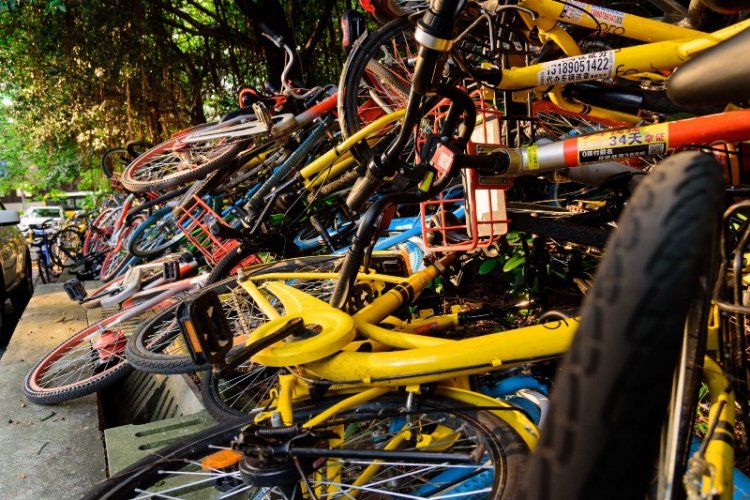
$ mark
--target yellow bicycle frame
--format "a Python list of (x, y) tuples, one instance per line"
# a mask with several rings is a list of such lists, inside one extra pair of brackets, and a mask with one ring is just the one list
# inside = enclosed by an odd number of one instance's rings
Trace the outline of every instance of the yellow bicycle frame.
[[(533, 12), (533, 16), (524, 11), (519, 14), (529, 30), (537, 28), (541, 42), (550, 41), (559, 46), (567, 57), (556, 61), (504, 70), (499, 87), (508, 90), (519, 90), (549, 85), (545, 76), (549, 68), (573, 68), (586, 62), (578, 44), (559, 23), (565, 23), (598, 30), (613, 35), (651, 43), (643, 45), (598, 53), (611, 66), (609, 73), (604, 76), (600, 74), (595, 78), (608, 77), (636, 78), (645, 73), (654, 78), (656, 71), (673, 69), (702, 51), (734, 35), (750, 26), (748, 20), (710, 34), (581, 2), (559, 2), (548, 0), (522, 0), (518, 6)], [(563, 97), (560, 85), (556, 85), (548, 92), (551, 101), (564, 110), (593, 117), (636, 124), (640, 119), (636, 116), (572, 102)], [(585, 71), (572, 75), (575, 81), (584, 81)]]
[[(468, 387), (465, 376), (506, 368), (558, 356), (567, 350), (578, 323), (573, 319), (531, 326), (509, 331), (454, 341), (384, 328), (378, 325), (382, 320), (388, 323), (389, 315), (424, 290), (444, 269), (445, 259), (406, 279), (354, 315), (349, 315), (301, 291), (273, 279), (298, 279), (313, 278), (317, 273), (281, 273), (251, 277), (240, 282), (252, 297), (262, 296), (256, 303), (272, 319), (254, 331), (247, 340), (248, 345), (276, 331), (293, 318), (302, 318), (306, 325), (317, 326), (318, 334), (290, 342), (281, 342), (255, 355), (252, 360), (263, 365), (281, 367), (295, 366), (306, 377), (314, 377), (332, 382), (338, 387), (368, 387), (332, 407), (306, 425), (311, 425), (398, 387), (406, 386), (417, 393), (421, 384), (436, 383), (452, 388), (449, 392), (465, 401), (483, 401), (482, 406), (505, 405), (496, 400), (469, 391), (461, 392), (456, 389)], [(303, 384), (297, 377), (289, 375), (281, 378), (274, 406), (286, 423), (291, 418), (293, 397), (301, 393), (296, 386)], [(530, 447), (534, 446), (538, 433), (533, 423), (518, 412), (498, 411), (498, 415), (516, 430)], [(379, 345), (379, 351), (385, 346), (391, 349), (385, 352), (363, 352), (344, 348), (358, 335)], [(451, 314), (420, 320), (419, 326), (430, 332), (432, 321), (438, 329), (455, 323)], [(282, 318), (266, 296), (284, 306), (285, 313)], [(357, 277), (376, 282), (379, 275), (361, 274)], [(334, 273), (320, 273), (318, 279), (333, 279)], [(257, 419), (262, 420), (268, 416), (261, 414)]]

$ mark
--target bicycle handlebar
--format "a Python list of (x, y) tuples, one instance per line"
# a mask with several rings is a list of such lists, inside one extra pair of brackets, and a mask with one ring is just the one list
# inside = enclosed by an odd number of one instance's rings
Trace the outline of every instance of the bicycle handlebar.
[(261, 31), (263, 36), (273, 43), (277, 48), (281, 48), (285, 45), (283, 37), (274, 31), (263, 22), (259, 22), (258, 26)]

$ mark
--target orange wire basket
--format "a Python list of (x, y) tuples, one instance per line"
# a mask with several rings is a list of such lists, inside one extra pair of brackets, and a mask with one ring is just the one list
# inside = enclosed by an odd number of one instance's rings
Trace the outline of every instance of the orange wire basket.
[[(436, 199), (420, 203), (423, 238), (427, 252), (469, 251), (478, 248), (486, 248), (499, 239), (508, 232), (508, 220), (505, 202), (505, 191), (512, 186), (511, 180), (495, 177), (483, 177), (475, 170), (470, 168), (462, 171), (464, 198), (445, 198), (442, 194)], [(482, 92), (471, 94), (477, 101), (479, 122), (467, 147), (468, 154), (477, 154), (488, 149), (495, 149), (501, 142), (501, 113), (485, 103)], [(439, 172), (444, 173), (451, 161), (450, 154), (439, 146), (432, 163)], [(454, 208), (461, 203), (464, 207), (464, 220), (451, 216)]]
[(176, 210), (180, 214), (176, 222), (179, 229), (186, 237), (204, 256), (207, 262), (213, 266), (234, 249), (239, 246), (238, 240), (219, 238), (211, 233), (210, 226), (215, 222), (228, 225), (226, 221), (198, 196), (194, 195), (192, 199), (192, 203), (180, 204)]

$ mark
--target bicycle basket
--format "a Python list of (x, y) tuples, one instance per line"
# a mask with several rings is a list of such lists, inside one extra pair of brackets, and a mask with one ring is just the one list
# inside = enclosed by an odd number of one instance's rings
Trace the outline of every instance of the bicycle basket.
[[(511, 187), (511, 180), (498, 177), (487, 177), (480, 175), (474, 168), (462, 170), (463, 197), (446, 197), (442, 194), (436, 199), (420, 203), (421, 212), (422, 232), (426, 250), (430, 252), (466, 251), (478, 248), (486, 248), (499, 239), (508, 232), (508, 221), (505, 202), (505, 191)], [(477, 154), (496, 147), (490, 144), (470, 142), (467, 147), (469, 154)], [(433, 163), (437, 165), (442, 161), (437, 152)]]
[(208, 263), (214, 266), (226, 255), (239, 245), (237, 240), (221, 238), (212, 234), (209, 227), (215, 222), (227, 225), (232, 225), (216, 212), (202, 199), (198, 196), (194, 195), (191, 202), (179, 205), (176, 209), (179, 215), (177, 219), (177, 225), (179, 229), (186, 237), (204, 256)]

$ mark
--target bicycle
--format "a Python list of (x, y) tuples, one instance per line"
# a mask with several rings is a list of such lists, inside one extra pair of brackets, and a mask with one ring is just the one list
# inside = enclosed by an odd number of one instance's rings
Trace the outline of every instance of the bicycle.
[[(629, 234), (660, 223), (669, 224), (673, 213), (700, 213), (706, 220), (689, 231), (661, 228), (654, 234), (689, 236), (693, 242), (676, 261), (661, 256), (670, 242), (659, 236), (643, 246), (653, 245), (654, 265), (666, 270), (661, 280), (701, 280), (697, 286), (669, 284), (670, 294), (683, 289), (677, 310), (666, 311), (654, 335), (647, 335), (649, 346), (644, 349), (642, 335), (633, 336), (619, 330), (623, 325), (638, 322), (648, 331), (649, 317), (642, 308), (632, 309), (617, 302), (619, 321), (600, 324), (597, 332), (583, 326), (562, 366), (561, 381), (551, 403), (558, 407), (567, 407), (576, 418), (567, 418), (560, 412), (550, 415), (548, 436), (543, 434), (538, 453), (531, 463), (526, 489), (531, 498), (540, 494), (536, 484), (549, 484), (549, 498), (573, 498), (614, 487), (626, 493), (646, 490), (651, 477), (650, 463), (661, 460), (656, 494), (672, 497), (683, 483), (689, 495), (713, 494), (725, 499), (732, 496), (733, 433), (735, 421), (735, 397), (747, 420), (747, 362), (737, 349), (744, 346), (742, 315), (747, 312), (737, 294), (743, 273), (738, 259), (746, 243), (747, 228), (743, 222), (733, 239), (732, 218), (746, 208), (747, 201), (736, 203), (725, 212), (721, 243), (721, 267), (717, 266), (721, 196), (716, 192), (722, 181), (698, 178), (719, 170), (708, 162), (706, 172), (690, 171), (676, 182), (715, 192), (698, 206), (683, 192), (676, 201), (659, 209), (671, 214), (639, 219), (643, 227), (625, 226), (619, 239), (627, 241)], [(750, 38), (747, 31), (693, 59), (668, 85), (668, 92), (684, 102), (727, 102), (748, 97), (748, 90), (740, 91), (731, 78), (703, 71), (719, 60), (728, 61)], [(702, 374), (709, 387), (709, 428), (702, 444), (691, 457), (687, 442), (695, 413), (698, 379)], [(590, 299), (589, 314), (605, 314), (609, 305), (601, 300), (608, 287), (624, 286), (629, 277), (618, 275), (614, 268), (623, 264), (635, 269), (621, 250), (619, 256), (603, 263), (600, 271), (612, 284), (603, 281)], [(625, 400), (634, 396), (631, 390), (637, 391), (640, 409), (651, 408), (640, 420), (638, 444), (631, 442), (623, 449), (606, 436), (630, 432), (622, 425), (628, 418)], [(615, 349), (624, 357), (651, 352), (654, 343), (659, 341), (658, 359), (642, 359), (629, 384), (616, 378), (623, 359), (612, 358)], [(630, 484), (619, 483), (611, 472), (612, 460), (627, 461), (634, 456), (643, 465), (627, 478)], [(570, 438), (565, 447), (572, 460), (565, 465), (552, 456), (562, 445), (552, 437), (561, 424)], [(608, 426), (598, 417), (603, 400), (619, 409)], [(571, 403), (571, 383), (578, 392), (595, 385), (597, 396)], [(601, 369), (581, 370), (580, 360), (596, 356), (601, 360)], [(667, 426), (666, 451), (659, 452), (658, 443), (662, 426)], [(737, 316), (737, 327), (727, 318), (720, 321), (718, 311)], [(559, 474), (565, 474), (565, 495), (554, 490), (561, 480)], [(703, 82), (695, 85), (689, 77), (701, 69)], [(577, 438), (582, 424), (586, 426), (586, 446)], [(660, 300), (666, 310), (675, 304), (671, 296)], [(750, 69), (744, 62), (735, 71), (746, 75)], [(716, 304), (708, 321), (709, 300), (712, 296)], [(716, 94), (714, 89), (727, 87), (726, 94)], [(607, 344), (594, 341), (606, 334)], [(665, 421), (665, 400), (671, 410)], [(684, 272), (676, 271), (676, 265), (686, 265)], [(648, 294), (646, 280), (639, 289)], [(575, 468), (575, 475), (566, 474), (565, 469)], [(594, 465), (584, 457), (597, 457)], [(711, 289), (717, 269), (716, 288)]]
[[(52, 233), (54, 227), (46, 222), (39, 225), (30, 225), (28, 235), (31, 247), (34, 251), (31, 259), (36, 262), (40, 280), (45, 284), (50, 283), (61, 274), (63, 266), (59, 248), (56, 239)], [(65, 258), (64, 253), (62, 258)]]
[[(291, 405), (295, 388), (310, 386), (309, 393), (314, 398), (322, 386), (335, 393), (337, 384), (363, 382), (370, 386), (408, 386), (411, 395), (422, 390), (421, 383), (433, 382), (449, 373), (469, 374), (474, 370), (486, 371), (508, 360), (508, 352), (492, 352), (505, 341), (513, 343), (512, 331), (487, 337), (488, 346), (475, 339), (451, 343), (451, 353), (445, 349), (445, 341), (386, 329), (370, 323), (393, 311), (424, 287), (429, 277), (439, 273), (434, 266), (408, 280), (404, 285), (385, 293), (359, 312), (361, 321), (347, 323), (349, 316), (299, 293), (280, 283), (268, 283), (262, 291), (273, 294), (285, 306), (285, 311), (297, 311), (304, 306), (303, 313), (296, 313), (306, 321), (289, 321), (289, 317), (273, 319), (274, 314), (278, 315), (276, 308), (265, 299), (252, 278), (243, 282), (244, 287), (271, 320), (251, 334), (249, 346), (241, 355), (253, 358), (269, 366), (305, 365), (302, 381), (285, 374), (280, 381), (280, 389), (269, 397), (275, 410), (257, 412), (255, 422), (279, 422), (284, 424), (277, 429), (247, 428), (236, 445), (237, 453), (214, 453), (208, 443), (225, 443), (227, 432), (237, 432), (223, 427), (221, 439), (215, 432), (207, 440), (205, 435), (192, 445), (168, 451), (167, 460), (151, 457), (130, 470), (131, 476), (123, 475), (105, 484), (110, 495), (127, 494), (127, 488), (143, 488), (156, 478), (159, 470), (166, 471), (186, 464), (178, 455), (186, 452), (193, 466), (195, 454), (211, 453), (203, 462), (209, 469), (201, 474), (202, 481), (214, 484), (212, 475), (222, 479), (227, 488), (251, 489), (253, 480), (259, 488), (277, 488), (276, 492), (289, 496), (336, 491), (345, 486), (358, 490), (376, 474), (383, 472), (382, 462), (387, 460), (408, 467), (403, 461), (438, 460), (443, 464), (453, 465), (467, 458), (459, 454), (438, 457), (430, 455), (432, 442), (438, 447), (451, 446), (441, 436), (439, 424), (426, 420), (422, 423), (424, 403), (418, 396), (402, 397), (397, 405), (375, 404), (381, 413), (368, 413), (367, 402), (374, 401), (388, 390), (378, 387), (351, 387), (357, 394), (335, 402), (326, 401), (325, 409), (316, 412), (317, 418), (308, 419), (304, 409), (294, 412)], [(218, 366), (225, 362), (226, 348), (233, 346), (226, 336), (220, 316), (208, 311), (222, 311), (208, 295), (203, 304), (193, 302), (194, 309), (185, 322), (188, 345), (193, 345), (194, 350), (213, 357)], [(375, 440), (374, 449), (339, 449), (350, 436), (346, 431), (364, 422), (364, 427), (378, 416), (387, 421), (389, 430), (395, 429), (394, 433), (383, 432), (383, 442)], [(514, 417), (499, 409), (504, 406), (495, 400), (466, 395), (455, 389), (439, 388), (437, 394), (464, 398), (462, 402), (485, 403), (520, 436), (530, 438), (526, 426), (534, 430), (533, 423), (513, 426)], [(339, 352), (341, 346), (353, 339), (352, 326), (371, 338), (368, 349), (377, 350), (381, 344), (408, 349), (402, 352)], [(351, 261), (357, 265), (345, 265), (341, 283), (350, 288), (334, 298), (333, 302), (346, 304), (352, 294), (349, 278), (357, 278), (362, 255), (353, 254)], [(418, 488), (404, 480), (415, 472), (384, 479), (392, 492), (394, 483), (413, 494)], [(565, 346), (553, 346), (549, 335), (540, 337), (538, 344), (551, 351), (535, 351), (533, 356), (560, 354)], [(421, 453), (408, 454), (392, 450), (387, 447), (392, 442), (394, 448), (403, 443), (412, 445), (423, 441), (427, 443)], [(710, 206), (718, 189), (698, 189), (692, 206), (700, 206), (700, 200)], [(568, 320), (570, 325), (560, 326), (554, 332), (562, 334), (553, 341), (564, 343), (566, 334), (572, 334), (574, 320)], [(487, 483), (499, 495), (505, 486), (494, 479), (484, 482), (477, 491), (487, 492)], [(306, 332), (304, 323), (310, 325), (324, 323), (321, 331)], [(517, 355), (529, 357), (523, 349), (533, 348), (519, 340)], [(309, 373), (324, 378), (328, 383), (308, 383)], [(429, 481), (431, 469), (425, 464), (420, 464), (418, 469)], [(473, 347), (471, 360), (467, 351), (454, 347), (462, 342)], [(456, 483), (465, 484), (467, 478), (459, 473), (448, 487), (453, 487)], [(713, 175), (712, 187), (718, 188), (716, 170), (707, 169), (707, 175)], [(359, 407), (361, 416), (355, 411), (338, 420), (334, 416)], [(346, 458), (354, 468), (343, 468), (337, 458)], [(409, 416), (414, 416), (415, 425), (402, 434), (405, 425), (410, 424)], [(476, 464), (468, 466), (471, 475), (480, 475)], [(234, 367), (242, 358), (229, 359), (229, 367)], [(213, 338), (209, 335), (211, 324), (219, 337)], [(656, 183), (658, 179), (652, 175), (643, 182)], [(492, 449), (491, 444), (480, 445), (473, 449)], [(432, 490), (442, 491), (447, 487), (441, 483)], [(710, 219), (711, 211), (706, 209), (701, 216)], [(343, 485), (342, 478), (355, 480), (349, 485)], [(281, 345), (273, 345), (287, 337), (291, 340)], [(433, 365), (434, 360), (441, 355), (447, 358)], [(283, 278), (299, 280), (299, 276), (292, 274)], [(250, 486), (240, 483), (240, 477), (250, 482)], [(471, 118), (468, 104), (462, 109)], [(299, 427), (291, 426), (296, 421), (305, 422)], [(407, 417), (403, 417), (403, 406), (407, 408)], [(385, 207), (384, 203), (375, 206), (379, 210)], [(205, 335), (204, 343), (200, 343), (200, 335)], [(206, 328), (203, 334), (196, 325)], [(371, 365), (364, 364), (368, 358), (372, 361)], [(510, 436), (505, 443), (514, 443)], [(441, 261), (440, 266), (447, 265), (448, 261)], [(477, 352), (482, 363), (477, 364)], [(390, 359), (393, 365), (383, 364)], [(124, 488), (118, 492), (113, 486)], [(444, 14), (454, 10), (446, 8)], [(690, 168), (682, 168), (681, 174)], [(692, 248), (689, 244), (680, 248)]]

